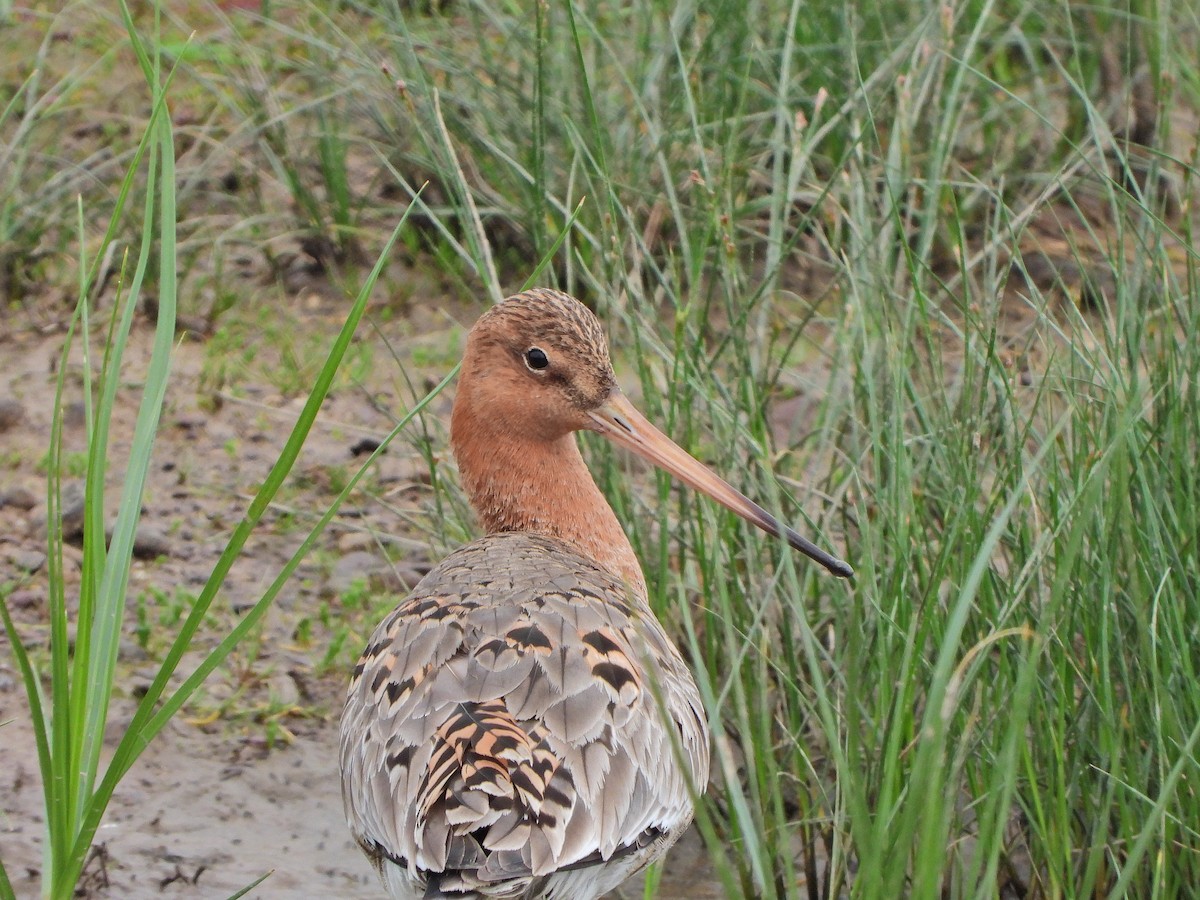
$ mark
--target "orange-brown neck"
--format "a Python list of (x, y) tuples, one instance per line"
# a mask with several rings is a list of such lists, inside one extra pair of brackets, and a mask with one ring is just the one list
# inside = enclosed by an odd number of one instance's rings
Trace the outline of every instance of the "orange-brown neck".
[(625, 580), (639, 599), (646, 600), (645, 578), (627, 537), (584, 462), (572, 432), (551, 441), (515, 433), (507, 423), (479, 409), (468, 384), (463, 382), (453, 408), (451, 440), (464, 488), (487, 532), (526, 532), (552, 537), (566, 542), (583, 555)]

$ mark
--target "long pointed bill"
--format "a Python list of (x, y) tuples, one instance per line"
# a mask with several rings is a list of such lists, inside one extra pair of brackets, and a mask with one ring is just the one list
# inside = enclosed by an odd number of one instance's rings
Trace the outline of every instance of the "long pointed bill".
[(703, 493), (769, 534), (785, 538), (790, 546), (805, 554), (837, 576), (850, 578), (854, 572), (850, 565), (822, 550), (795, 531), (781, 523), (764, 509), (742, 494), (681, 448), (655, 427), (618, 391), (614, 391), (605, 404), (590, 413), (596, 431), (615, 443), (628, 449), (665, 470), (693, 488)]

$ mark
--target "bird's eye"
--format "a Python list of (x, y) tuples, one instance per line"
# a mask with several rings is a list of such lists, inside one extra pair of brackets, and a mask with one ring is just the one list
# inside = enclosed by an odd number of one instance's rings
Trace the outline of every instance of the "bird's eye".
[(527, 366), (531, 370), (538, 371), (546, 369), (549, 365), (549, 360), (545, 352), (539, 348), (533, 347), (526, 351), (524, 358)]

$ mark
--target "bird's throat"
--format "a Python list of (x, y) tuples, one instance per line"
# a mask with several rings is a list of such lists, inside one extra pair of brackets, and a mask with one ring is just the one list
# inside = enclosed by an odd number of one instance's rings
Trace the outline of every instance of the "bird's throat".
[(452, 426), (452, 443), (464, 489), (487, 532), (526, 532), (559, 539), (572, 546), (577, 552), (625, 580), (639, 598), (645, 599), (646, 591), (642, 571), (626, 535), (612, 509), (597, 486), (578, 449), (575, 436), (570, 433), (551, 441), (528, 438), (494, 427), (495, 421), (486, 416), (476, 416), (456, 403)]

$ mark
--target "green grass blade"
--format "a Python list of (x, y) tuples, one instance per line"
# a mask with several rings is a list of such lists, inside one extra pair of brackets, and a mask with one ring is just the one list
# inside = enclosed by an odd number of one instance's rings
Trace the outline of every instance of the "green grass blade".
[[(85, 531), (85, 566), (94, 600), (80, 616), (88, 621), (86, 652), (77, 664), (77, 675), (83, 675), (83, 708), (74, 711), (80, 724), (79, 781), (76, 802), (80, 816), (90, 800), (98, 769), (117, 660), (134, 539), (170, 372), (170, 362), (175, 330), (176, 272), (175, 247), (175, 185), (173, 136), (169, 120), (165, 115), (166, 87), (159, 88), (150, 127), (157, 139), (149, 157), (146, 204), (140, 250), (120, 322), (110, 337), (99, 409), (91, 435), (86, 504), (89, 526)], [(159, 280), (158, 313), (150, 361), (137, 418), (112, 537), (106, 550), (103, 505), (109, 426), (116, 396), (125, 346), (155, 240), (155, 206), (158, 212)]]
[[(8, 594), (0, 589), (0, 613), (11, 651), (21, 675), (30, 712), (40, 770), (43, 774), (43, 796), (46, 810), (51, 810), (61, 794), (70, 793), (63, 790), (55, 771), (51, 735), (41, 697), (41, 689), (38, 677), (14, 623), (8, 605)], [(60, 815), (52, 819), (47, 815), (46, 829), (51, 853), (55, 852), (55, 841), (64, 841), (62, 831), (67, 816)], [(0, 864), (0, 897), (11, 898), (15, 897), (6, 873)], [(0, 734), (4, 726), (0, 724)]]
[[(78, 839), (72, 851), (75, 858), (82, 859), (100, 823), (101, 816), (119, 782), (154, 737), (265, 612), (320, 532), (314, 530), (270, 589), (169, 698), (159, 703), (167, 684), (193, 640), (224, 579), (293, 466), (332, 383), (334, 375), (353, 338), (371, 292), (408, 217), (411, 205), (394, 231), (354, 303), (286, 444), (232, 536), (159, 666), (158, 671), (140, 702), (96, 789)], [(321, 522), (319, 529), (332, 517), (332, 510)]]
[(230, 896), (227, 900), (236, 900), (249, 894), (250, 892), (263, 883), (274, 873), (274, 869), (266, 873), (240, 890)]

